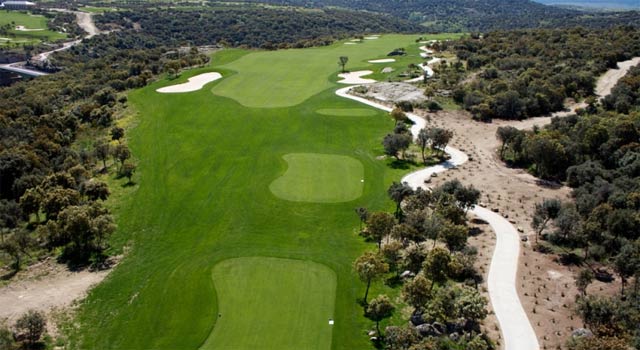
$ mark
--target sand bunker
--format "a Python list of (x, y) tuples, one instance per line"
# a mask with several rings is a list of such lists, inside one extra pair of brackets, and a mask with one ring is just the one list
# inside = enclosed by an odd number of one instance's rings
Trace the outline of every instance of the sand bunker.
[(363, 38), (366, 40), (374, 40), (379, 39), (379, 36), (368, 36)]
[(15, 27), (15, 30), (20, 31), (42, 31), (45, 29), (32, 29), (26, 28), (26, 27), (22, 25), (19, 25)]
[(389, 63), (397, 61), (394, 59), (378, 59), (376, 60), (370, 60), (367, 62), (372, 63)]
[(165, 87), (157, 89), (156, 91), (162, 93), (178, 93), (191, 92), (199, 90), (203, 88), (206, 84), (222, 78), (222, 74), (215, 72), (211, 72), (209, 73), (205, 73), (189, 78), (187, 82), (180, 84)]
[(430, 49), (425, 46), (421, 46), (419, 49), (425, 52), (421, 52), (420, 55), (421, 57), (425, 58), (434, 53), (434, 51)]
[(337, 82), (339, 83), (346, 84), (364, 84), (375, 83), (376, 81), (372, 79), (365, 79), (360, 77), (374, 73), (368, 69), (363, 71), (358, 71), (346, 73), (342, 73), (337, 76), (343, 79)]
[(346, 42), (343, 44), (348, 45), (355, 45), (358, 43), (352, 42)]

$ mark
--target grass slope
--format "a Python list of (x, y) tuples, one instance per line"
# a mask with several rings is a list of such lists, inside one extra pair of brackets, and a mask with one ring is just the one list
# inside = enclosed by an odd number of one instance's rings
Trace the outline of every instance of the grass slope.
[(364, 169), (362, 165), (358, 160), (346, 156), (308, 153), (285, 154), (284, 159), (289, 165), (285, 173), (270, 185), (270, 189), (277, 197), (291, 201), (321, 203), (328, 203), (345, 202), (357, 199), (362, 194)]
[(325, 266), (308, 261), (259, 257), (249, 257), (226, 260), (216, 265), (213, 270), (213, 280), (218, 293), (219, 317), (212, 335), (201, 349), (232, 350), (274, 349), (289, 350), (330, 350), (332, 327), (327, 321), (333, 317), (336, 287), (336, 274)]
[[(111, 242), (116, 247), (129, 246), (127, 256), (103, 283), (91, 291), (78, 313), (80, 328), (72, 331), (70, 349), (198, 349), (206, 342), (216, 324), (219, 304), (211, 269), (219, 263), (230, 258), (261, 256), (313, 261), (334, 271), (336, 276), (335, 324), (332, 335), (331, 349), (360, 349), (370, 346), (361, 331), (372, 323), (363, 317), (355, 299), (362, 297), (365, 288), (352, 271), (352, 261), (367, 247), (356, 233), (358, 221), (353, 208), (363, 206), (373, 209), (390, 208), (392, 204), (385, 194), (388, 185), (410, 169), (392, 169), (376, 158), (382, 153), (381, 139), (394, 125), (386, 114), (372, 108), (372, 117), (319, 115), (316, 110), (366, 108), (361, 104), (334, 96), (338, 85), (330, 82), (337, 73), (337, 57), (345, 54), (352, 57), (350, 68), (368, 68), (369, 64), (357, 62), (404, 45), (417, 52), (414, 36), (390, 36), (371, 42), (372, 49), (353, 50), (341, 43), (320, 49), (256, 52), (224, 50), (213, 57), (212, 67), (194, 70), (173, 81), (162, 81), (129, 94), (129, 102), (138, 113), (136, 127), (128, 131), (129, 144), (135, 157), (139, 160), (137, 176), (140, 187), (122, 202), (112, 203), (119, 227)], [(282, 157), (291, 153), (338, 154), (354, 158), (362, 164), (365, 180), (361, 198), (351, 202), (335, 203), (310, 203), (282, 200), (272, 194), (268, 186), (286, 170)], [(166, 95), (154, 92), (157, 88), (186, 81), (187, 77), (213, 70), (221, 72), (225, 77), (194, 93)], [(248, 108), (232, 99), (211, 94), (232, 79), (246, 82), (229, 91), (240, 100), (271, 108)], [(290, 64), (286, 77), (278, 82), (286, 89), (278, 91), (265, 81), (273, 77), (272, 69), (281, 58)], [(290, 98), (294, 107), (274, 108), (273, 97), (282, 105)], [(250, 75), (245, 73), (243, 62), (257, 62)], [(386, 288), (375, 284), (371, 296)], [(250, 84), (263, 84), (261, 89), (254, 89)], [(262, 322), (259, 316), (246, 322)], [(301, 86), (310, 86), (304, 91), (295, 90)], [(289, 89), (287, 81), (296, 84)]]

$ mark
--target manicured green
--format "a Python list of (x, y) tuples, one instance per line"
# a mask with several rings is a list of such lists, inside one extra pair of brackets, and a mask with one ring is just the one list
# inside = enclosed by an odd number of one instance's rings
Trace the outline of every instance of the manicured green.
[(288, 165), (286, 172), (272, 183), (269, 188), (277, 197), (287, 200), (300, 202), (329, 203), (345, 202), (357, 199), (362, 195), (364, 170), (362, 163), (356, 159), (346, 156), (309, 153), (295, 153), (282, 156)]
[(99, 14), (100, 13), (117, 11), (117, 9), (116, 8), (108, 7), (99, 7), (89, 6), (85, 6), (78, 9), (81, 11), (91, 13), (95, 13)]
[[(363, 330), (371, 326), (356, 301), (364, 294), (364, 284), (359, 282), (352, 269), (352, 262), (365, 249), (375, 249), (357, 234), (359, 220), (353, 209), (362, 205), (372, 210), (391, 209), (393, 204), (386, 195), (387, 186), (412, 169), (393, 169), (377, 157), (383, 154), (381, 140), (395, 125), (386, 113), (334, 95), (335, 90), (343, 85), (335, 84), (339, 55), (350, 55), (349, 70), (366, 69), (372, 65), (362, 62), (399, 47), (416, 48), (415, 36), (393, 36), (358, 45), (358, 51), (340, 43), (322, 48), (271, 52), (224, 50), (215, 54), (211, 66), (186, 72), (173, 81), (163, 80), (129, 94), (129, 104), (137, 113), (127, 130), (128, 143), (138, 163), (134, 187), (126, 188), (126, 195), (115, 196), (108, 204), (114, 211), (119, 228), (110, 241), (115, 253), (126, 252), (123, 260), (103, 283), (92, 290), (78, 312), (77, 321), (80, 327), (71, 331), (69, 349), (195, 349), (222, 339), (233, 348), (232, 340), (216, 330), (219, 312), (224, 310), (222, 318), (236, 308), (225, 304), (224, 288), (218, 293), (212, 274), (218, 264), (235, 258), (260, 256), (309, 261), (325, 266), (335, 273), (335, 307), (332, 315), (336, 321), (331, 334), (331, 349), (365, 349), (371, 346)], [(328, 203), (296, 202), (275, 197), (268, 187), (287, 171), (288, 164), (282, 157), (288, 154), (318, 154), (347, 157), (362, 167), (361, 196), (348, 202)], [(184, 82), (190, 77), (208, 71), (222, 72), (223, 78), (196, 92), (180, 94), (161, 94), (154, 91), (159, 87)], [(254, 317), (244, 319), (244, 329), (261, 327), (264, 316), (274, 314), (273, 304), (254, 308)], [(366, 118), (318, 114), (323, 109), (368, 109), (372, 115)], [(269, 279), (295, 279), (273, 272), (257, 281), (254, 289), (267, 290), (274, 285)], [(328, 310), (326, 304), (311, 297), (303, 302), (318, 310)], [(307, 320), (309, 309), (298, 309), (288, 320)], [(326, 328), (311, 328), (316, 333), (306, 336), (325, 342)], [(389, 288), (376, 282), (369, 294), (389, 293)], [(286, 73), (276, 85), (270, 85), (274, 70)], [(264, 350), (280, 350), (287, 344), (269, 345)], [(293, 289), (272, 303), (283, 303)], [(244, 346), (242, 335), (236, 334), (237, 346)], [(238, 298), (253, 297), (248, 293), (238, 293)], [(287, 329), (296, 329), (297, 324), (288, 322)], [(220, 92), (228, 93), (234, 98), (220, 97)], [(345, 188), (344, 178), (335, 187)], [(293, 285), (278, 281), (288, 290)], [(256, 107), (247, 107), (237, 101), (245, 102)]]
[[(0, 46), (16, 44), (34, 44), (43, 41), (53, 41), (66, 38), (66, 34), (55, 32), (47, 29), (47, 24), (49, 20), (45, 17), (41, 15), (34, 15), (19, 11), (12, 11), (0, 10), (0, 26), (8, 25), (11, 27), (6, 34), (0, 34)], [(15, 30), (16, 26), (23, 26), (27, 29), (39, 29), (34, 31)]]
[(358, 108), (343, 109), (329, 108), (320, 109), (315, 112), (322, 115), (337, 116), (371, 116), (376, 115), (374, 111), (370, 109)]
[(289, 350), (305, 349), (310, 350), (331, 350), (331, 338), (333, 326), (328, 323), (329, 319), (333, 319), (336, 287), (336, 275), (332, 270), (323, 265), (308, 261), (260, 257), (249, 257), (226, 260), (219, 263), (213, 268), (213, 279), (218, 297), (218, 320), (213, 332), (201, 349), (230, 350), (274, 349)]
[[(353, 71), (365, 68), (381, 70), (385, 65), (368, 63), (367, 61), (383, 56), (397, 47), (410, 46), (413, 56), (403, 58), (402, 63), (405, 68), (409, 61), (416, 63), (422, 62), (417, 49), (420, 45), (414, 42), (417, 36), (385, 35), (376, 40), (364, 40), (362, 44), (354, 45), (346, 45), (342, 43), (320, 48), (283, 50), (272, 52), (256, 52), (223, 66), (223, 67), (240, 73), (223, 81), (213, 89), (214, 94), (232, 98), (247, 107), (263, 108), (284, 107), (297, 105), (314, 95), (333, 86), (328, 77), (338, 73), (338, 57), (348, 55), (347, 69)], [(376, 80), (383, 77), (371, 76)]]

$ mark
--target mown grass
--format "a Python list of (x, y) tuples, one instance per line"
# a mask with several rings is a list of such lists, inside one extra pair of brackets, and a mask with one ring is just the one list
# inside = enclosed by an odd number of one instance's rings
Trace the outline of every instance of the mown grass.
[[(6, 45), (23, 44), (34, 44), (43, 41), (54, 41), (66, 38), (66, 34), (55, 32), (47, 29), (48, 18), (40, 15), (33, 15), (25, 12), (15, 11), (0, 10), (0, 26), (10, 25), (12, 27), (4, 34), (0, 34), (0, 37), (5, 38), (0, 41), (0, 46)], [(15, 30), (15, 27), (21, 25), (28, 29), (45, 29), (36, 31), (25, 31)]]
[(328, 321), (333, 318), (336, 287), (336, 274), (325, 266), (309, 261), (259, 257), (249, 257), (226, 260), (216, 265), (213, 270), (213, 278), (218, 297), (219, 307), (218, 320), (211, 336), (201, 349), (232, 350), (273, 349), (290, 350), (331, 350), (331, 336), (333, 327)]
[[(406, 67), (410, 63), (420, 63), (424, 60), (419, 56), (419, 44), (414, 41), (418, 36), (385, 35), (376, 40), (365, 40), (359, 45), (345, 45), (341, 42), (328, 47), (299, 50), (294, 49), (269, 52), (264, 51), (245, 56), (223, 67), (240, 73), (215, 86), (213, 90), (214, 94), (234, 99), (246, 107), (261, 108), (269, 108), (295, 106), (316, 94), (331, 87), (339, 71), (338, 60), (339, 56), (346, 56), (350, 58), (346, 68), (351, 71), (363, 69), (371, 69), (378, 73), (383, 67), (390, 66), (399, 69)], [(397, 47), (406, 47), (410, 54), (399, 58), (395, 64), (371, 64), (366, 61), (382, 57)], [(366, 77), (385, 81), (387, 75), (378, 74)]]
[[(212, 274), (213, 267), (227, 259), (258, 256), (312, 261), (333, 270), (336, 276), (334, 325), (331, 337), (331, 349), (359, 349), (370, 346), (362, 331), (372, 323), (365, 319), (357, 302), (365, 290), (352, 271), (352, 261), (365, 249), (374, 249), (357, 236), (358, 219), (353, 208), (390, 209), (392, 204), (386, 195), (387, 186), (411, 168), (393, 169), (377, 157), (382, 154), (381, 139), (395, 124), (386, 114), (372, 108), (370, 117), (317, 114), (320, 109), (363, 109), (362, 104), (334, 96), (337, 85), (331, 81), (338, 69), (337, 57), (345, 53), (354, 58), (354, 69), (359, 60), (370, 59), (401, 45), (414, 46), (415, 36), (383, 36), (368, 49), (351, 51), (342, 44), (316, 49), (263, 52), (224, 50), (213, 56), (212, 66), (187, 72), (173, 82), (164, 80), (129, 94), (129, 102), (138, 113), (134, 128), (128, 131), (129, 145), (139, 162), (136, 176), (137, 188), (127, 191), (130, 195), (115, 206), (119, 229), (112, 238), (114, 254), (129, 245), (127, 256), (105, 281), (91, 292), (78, 312), (79, 329), (71, 331), (71, 349), (196, 349), (206, 344), (215, 344), (219, 336), (215, 331), (219, 310), (227, 310), (217, 294)], [(348, 156), (363, 164), (362, 196), (354, 200), (337, 203), (314, 203), (283, 200), (272, 193), (268, 186), (287, 170), (282, 156), (293, 153), (314, 153)], [(188, 77), (211, 70), (222, 72), (223, 79), (210, 84), (200, 91), (184, 94), (158, 94), (156, 88), (185, 81)], [(247, 327), (262, 322), (261, 313), (292, 312), (275, 303), (255, 310), (256, 318), (246, 319)], [(385, 285), (375, 284), (370, 295), (389, 290)], [(282, 283), (282, 295), (289, 293), (290, 285)], [(294, 317), (302, 317), (310, 310), (302, 309)], [(320, 329), (315, 336), (320, 339), (327, 335)], [(261, 286), (269, 282), (262, 279), (254, 281)], [(310, 304), (323, 304), (309, 296)], [(275, 345), (260, 349), (282, 349)], [(242, 344), (241, 335), (237, 334), (238, 344)], [(279, 79), (271, 85), (268, 79)], [(234, 98), (220, 96), (222, 92)]]
[(354, 158), (341, 155), (309, 153), (293, 153), (282, 156), (287, 163), (287, 170), (269, 186), (273, 194), (280, 198), (292, 201), (320, 203), (332, 203), (352, 201), (361, 196), (364, 179), (364, 170), (362, 164)]

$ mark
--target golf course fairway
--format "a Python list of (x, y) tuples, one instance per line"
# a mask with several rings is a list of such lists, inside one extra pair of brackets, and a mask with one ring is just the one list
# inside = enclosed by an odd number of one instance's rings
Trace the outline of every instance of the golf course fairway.
[(322, 203), (328, 203), (345, 202), (357, 199), (362, 194), (364, 170), (362, 164), (357, 160), (351, 157), (336, 155), (301, 153), (288, 154), (283, 157), (287, 162), (289, 167), (285, 173), (270, 185), (270, 189), (277, 197), (292, 201)]
[(308, 261), (258, 257), (248, 257), (226, 260), (216, 265), (213, 270), (213, 277), (218, 296), (219, 308), (218, 320), (211, 337), (201, 349), (249, 350), (262, 348), (289, 350), (305, 349), (312, 350), (331, 350), (331, 335), (333, 326), (328, 323), (333, 317), (336, 283), (335, 273), (325, 266)]
[[(394, 169), (383, 159), (382, 138), (395, 127), (393, 120), (385, 113), (335, 95), (339, 56), (349, 56), (348, 70), (380, 69), (366, 60), (383, 56), (397, 47), (406, 47), (408, 55), (389, 65), (401, 70), (411, 59), (421, 63), (415, 35), (386, 35), (353, 46), (340, 43), (320, 48), (274, 51), (223, 50), (214, 54), (209, 66), (184, 72), (177, 79), (160, 81), (128, 94), (128, 102), (136, 113), (127, 132), (129, 146), (138, 164), (135, 187), (126, 187), (127, 196), (112, 196), (107, 203), (115, 215), (119, 230), (111, 238), (112, 253), (123, 253), (123, 259), (105, 281), (92, 290), (80, 306), (69, 338), (72, 349), (244, 349), (279, 350), (303, 343), (298, 349), (362, 349), (371, 345), (362, 332), (372, 326), (356, 301), (364, 295), (365, 285), (358, 280), (351, 263), (366, 249), (374, 249), (358, 235), (359, 220), (353, 209), (363, 206), (371, 210), (392, 209), (393, 203), (387, 198), (387, 187), (412, 169)], [(219, 72), (223, 77), (197, 91), (177, 94), (160, 94), (155, 89), (185, 82), (191, 77), (208, 72)], [(373, 283), (370, 294), (394, 293), (381, 283)], [(328, 112), (358, 109), (358, 113)], [(329, 328), (327, 322), (332, 316), (336, 324)], [(277, 185), (278, 178), (290, 184)]]

